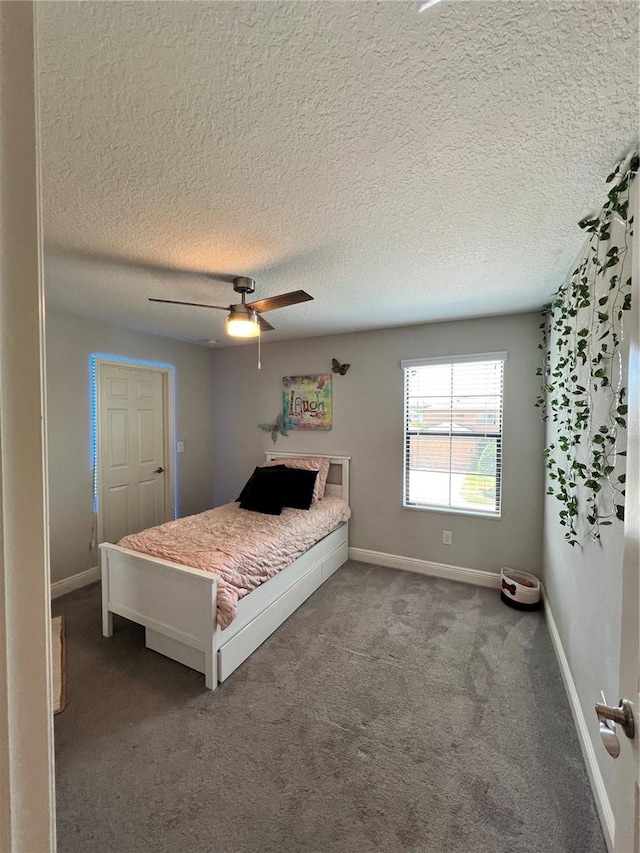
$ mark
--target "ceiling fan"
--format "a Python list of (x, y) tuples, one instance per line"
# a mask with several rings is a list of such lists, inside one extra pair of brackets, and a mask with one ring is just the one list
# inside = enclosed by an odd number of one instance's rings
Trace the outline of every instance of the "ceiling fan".
[(153, 302), (200, 307), (229, 312), (226, 321), (226, 329), (228, 334), (234, 337), (250, 338), (258, 336), (261, 331), (268, 331), (275, 328), (260, 315), (265, 312), (312, 300), (314, 298), (302, 290), (299, 290), (247, 303), (245, 295), (255, 292), (255, 281), (249, 277), (237, 276), (232, 279), (234, 291), (241, 294), (241, 303), (227, 306), (222, 306), (166, 299), (148, 298)]

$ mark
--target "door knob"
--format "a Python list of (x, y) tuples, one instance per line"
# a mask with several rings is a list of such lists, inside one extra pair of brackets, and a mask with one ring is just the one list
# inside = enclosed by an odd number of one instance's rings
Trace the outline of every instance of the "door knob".
[(620, 751), (620, 742), (612, 724), (602, 720), (599, 723), (599, 732), (606, 750), (613, 759), (618, 758)]
[(159, 474), (163, 473), (165, 469), (163, 467), (159, 467), (153, 472)]
[(628, 738), (633, 739), (635, 735), (635, 726), (632, 706), (629, 700), (622, 699), (618, 708), (607, 705), (603, 695), (603, 703), (598, 702), (594, 705), (599, 723), (599, 732), (606, 750), (614, 759), (620, 755), (620, 744), (616, 732), (616, 724), (620, 726)]
[(626, 699), (622, 699), (617, 708), (609, 705), (597, 702), (595, 705), (596, 714), (600, 722), (610, 721), (621, 726), (625, 734), (628, 738), (633, 739), (635, 735), (635, 726), (633, 712), (631, 703)]

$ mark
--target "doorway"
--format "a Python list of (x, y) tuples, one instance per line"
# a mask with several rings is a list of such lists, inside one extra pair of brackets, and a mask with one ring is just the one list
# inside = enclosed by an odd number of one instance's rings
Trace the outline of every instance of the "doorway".
[(99, 355), (92, 357), (94, 453), (94, 508), (96, 513), (97, 541), (118, 542), (123, 536), (161, 524), (176, 517), (176, 488), (174, 446), (174, 368), (169, 365)]

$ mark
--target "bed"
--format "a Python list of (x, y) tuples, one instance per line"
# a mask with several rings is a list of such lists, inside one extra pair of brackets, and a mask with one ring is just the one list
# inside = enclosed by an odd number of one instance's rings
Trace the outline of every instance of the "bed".
[[(106, 638), (113, 634), (112, 615), (117, 614), (144, 626), (147, 647), (204, 674), (206, 687), (213, 690), (223, 681), (257, 648), (323, 583), (348, 559), (348, 522), (344, 522), (322, 538), (291, 563), (237, 601), (234, 618), (223, 628), (218, 617), (218, 586), (220, 579), (215, 573), (108, 543), (101, 544), (102, 611), (102, 633)], [(349, 457), (331, 456), (325, 495), (349, 502)], [(318, 455), (274, 451), (266, 453), (266, 462), (286, 462), (286, 458)]]

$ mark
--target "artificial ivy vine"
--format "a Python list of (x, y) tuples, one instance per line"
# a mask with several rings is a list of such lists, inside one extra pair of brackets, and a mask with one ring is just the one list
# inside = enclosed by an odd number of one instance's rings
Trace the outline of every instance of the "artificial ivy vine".
[(624, 315), (631, 307), (631, 242), (633, 219), (629, 214), (630, 187), (638, 172), (639, 158), (636, 152), (624, 159), (606, 179), (612, 186), (599, 216), (584, 218), (578, 225), (592, 235), (578, 264), (551, 302), (543, 310), (542, 334), (543, 366), (537, 370), (542, 379), (542, 391), (536, 402), (546, 421), (549, 417), (556, 426), (557, 438), (544, 449), (550, 483), (547, 493), (560, 501), (559, 522), (566, 528), (565, 539), (573, 546), (579, 544), (582, 530), (594, 539), (600, 539), (600, 528), (624, 520), (625, 477), (622, 445), (626, 426), (627, 407), (622, 362)]

